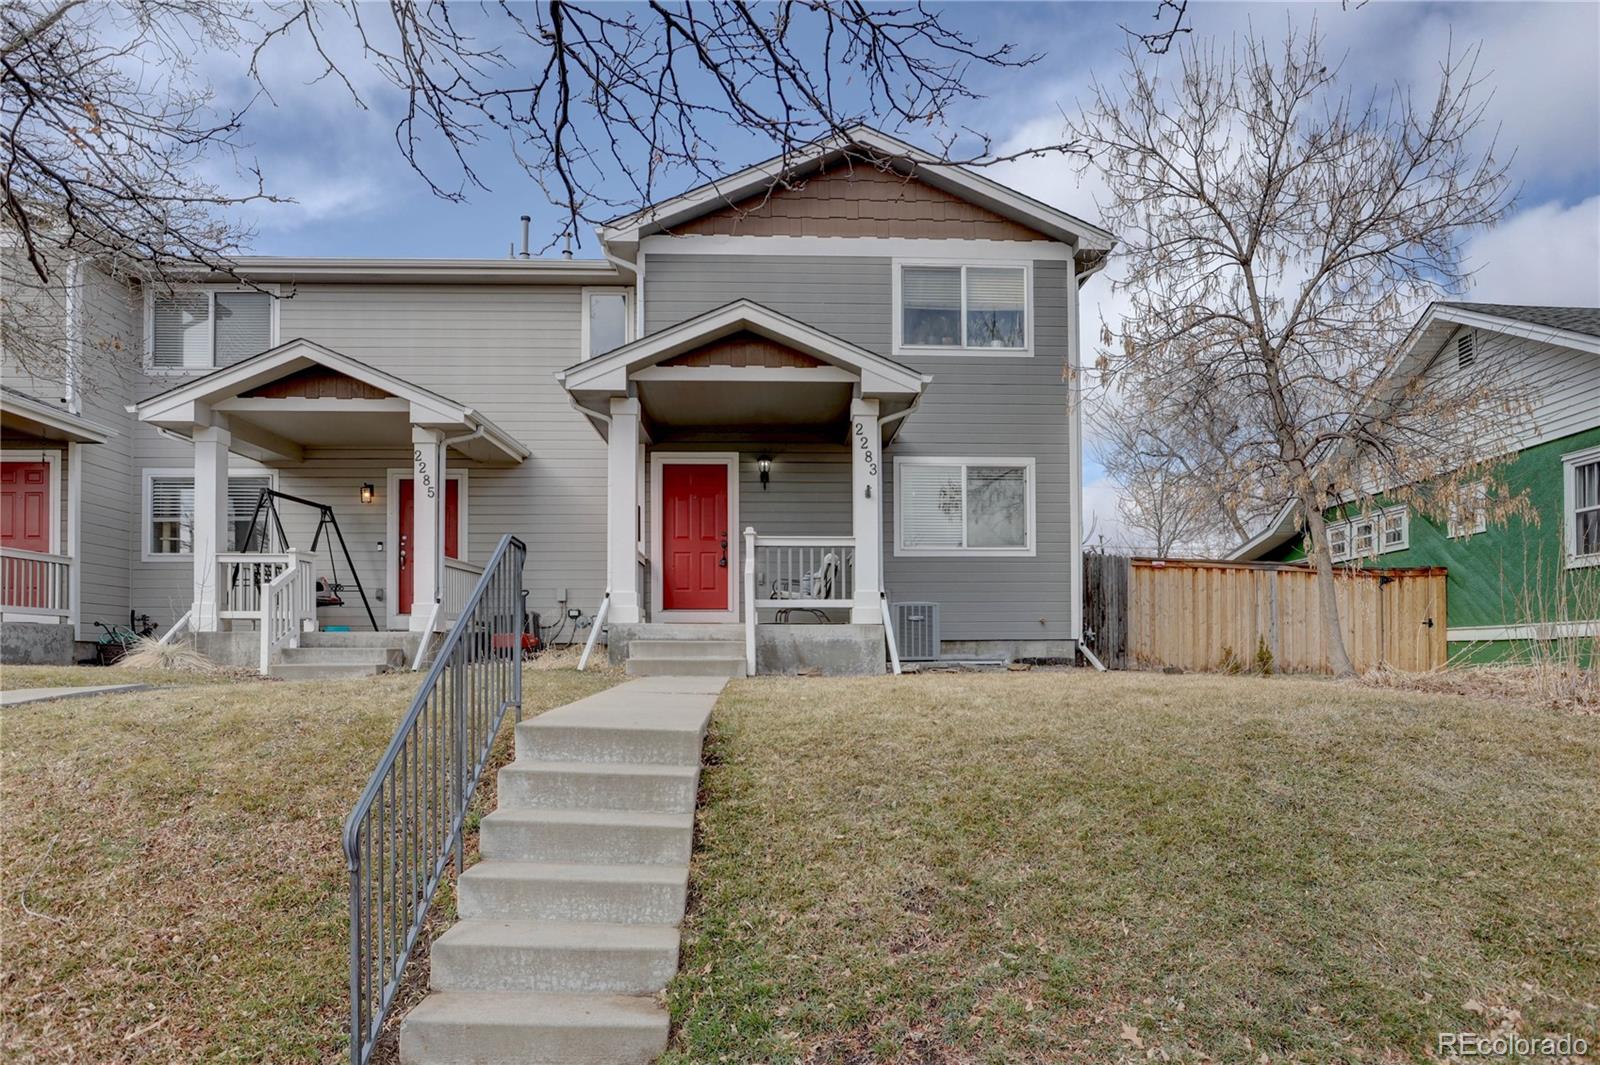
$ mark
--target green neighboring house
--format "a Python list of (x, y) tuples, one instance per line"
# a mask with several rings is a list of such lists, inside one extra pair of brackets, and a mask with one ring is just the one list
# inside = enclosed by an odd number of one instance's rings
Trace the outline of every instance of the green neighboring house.
[[(1536, 393), (1530, 425), (1518, 436), (1516, 456), (1497, 473), (1510, 493), (1526, 490), (1537, 519), (1491, 525), (1471, 513), (1455, 521), (1439, 521), (1402, 504), (1386, 505), (1381, 496), (1365, 513), (1335, 507), (1326, 514), (1335, 561), (1372, 568), (1447, 567), (1447, 633), (1452, 660), (1492, 661), (1506, 657), (1521, 641), (1552, 636), (1600, 637), (1600, 309), (1444, 302), (1431, 305), (1412, 332), (1406, 358), (1426, 377), (1487, 370), (1523, 375)], [(1229, 556), (1238, 561), (1296, 561), (1306, 556), (1305, 534), (1298, 508), (1286, 506), (1267, 528)]]

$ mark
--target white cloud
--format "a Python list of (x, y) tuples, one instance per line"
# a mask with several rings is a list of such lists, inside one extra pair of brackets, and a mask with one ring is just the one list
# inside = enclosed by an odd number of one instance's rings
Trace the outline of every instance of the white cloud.
[(1502, 225), (1470, 242), (1467, 261), (1478, 270), (1470, 294), (1473, 301), (1568, 306), (1600, 306), (1600, 194), (1570, 206), (1547, 202), (1519, 212)]
[(1126, 549), (1140, 538), (1128, 529), (1119, 512), (1118, 505), (1123, 493), (1122, 488), (1108, 477), (1103, 476), (1083, 485), (1083, 528), (1086, 546), (1104, 546), (1114, 549)]

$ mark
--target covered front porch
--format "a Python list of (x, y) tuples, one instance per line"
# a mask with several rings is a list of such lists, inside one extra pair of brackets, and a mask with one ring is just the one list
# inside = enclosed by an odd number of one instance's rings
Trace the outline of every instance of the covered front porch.
[[(748, 672), (757, 672), (761, 644), (808, 625), (864, 627), (881, 650), (885, 635), (882, 553), (883, 449), (918, 403), (929, 377), (749, 301), (739, 301), (571, 368), (560, 376), (573, 401), (605, 438), (607, 449), (607, 629), (612, 656), (625, 655), (630, 640), (695, 629), (649, 629), (650, 625), (740, 627)], [(850, 634), (816, 632), (816, 638), (837, 641)]]
[[(82, 575), (81, 514), (84, 445), (103, 446), (111, 439), (111, 431), (72, 412), (66, 403), (43, 399), (9, 387), (0, 387), (0, 630), (0, 660), (9, 664), (71, 664), (78, 635)], [(126, 623), (126, 617), (111, 617), (109, 623)]]
[(192, 562), (190, 612), (174, 627), (198, 634), (244, 633), (231, 657), (258, 660), (264, 672), (283, 650), (299, 647), (301, 633), (322, 629), (409, 632), (421, 639), (449, 627), (483, 571), (471, 557), (468, 533), (469, 474), (517, 465), (529, 456), (526, 449), (474, 409), (312, 342), (297, 340), (149, 399), (135, 408), (139, 419), (194, 443), (192, 470), (157, 471), (193, 475), (163, 478), (188, 496), (151, 514), (157, 551), (164, 535), (176, 538)]

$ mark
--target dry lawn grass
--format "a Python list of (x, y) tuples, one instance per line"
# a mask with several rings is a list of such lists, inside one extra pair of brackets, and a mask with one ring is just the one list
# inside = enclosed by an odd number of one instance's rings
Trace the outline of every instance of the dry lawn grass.
[(1286, 678), (1091, 674), (1083, 671), (826, 681), (777, 678), (735, 682), (714, 714), (682, 969), (669, 994), (676, 1030), (669, 1062), (939, 1063), (1101, 1061), (1426, 1061), (1436, 1031), (1513, 1025), (1526, 1032), (1596, 1034), (1600, 1019), (1600, 737), (1597, 719), (1497, 702)]
[[(187, 687), (26, 706), (0, 712), (0, 812), (0, 917), (4, 921), (0, 979), (0, 1057), (8, 1061), (339, 1061), (345, 1057), (347, 884), (337, 831), (416, 688), (415, 674), (342, 682), (192, 684)], [(526, 716), (615, 684), (617, 675), (528, 670), (524, 687)]]
[(16, 690), (32, 688), (101, 686), (131, 684), (176, 685), (243, 683), (267, 684), (255, 671), (234, 670), (218, 667), (208, 671), (195, 671), (184, 669), (136, 668), (119, 664), (112, 666), (31, 666), (9, 665), (0, 668), (0, 690)]

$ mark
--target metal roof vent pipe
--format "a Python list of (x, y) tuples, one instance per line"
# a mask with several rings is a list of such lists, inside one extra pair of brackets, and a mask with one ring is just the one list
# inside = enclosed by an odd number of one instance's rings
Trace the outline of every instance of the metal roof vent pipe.
[(572, 235), (569, 230), (565, 235), (565, 245), (562, 254), (563, 259), (570, 260), (573, 258), (572, 243)]
[(525, 259), (530, 258), (529, 243), (529, 238), (531, 217), (525, 214), (520, 217), (522, 234), (521, 245), (520, 258)]

